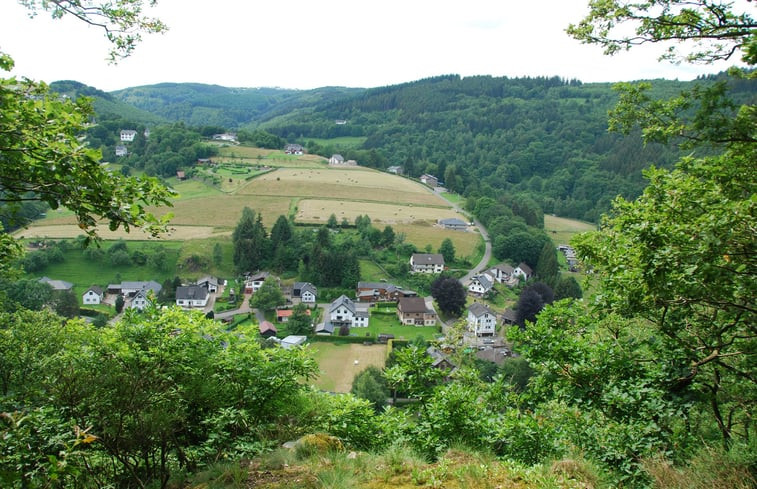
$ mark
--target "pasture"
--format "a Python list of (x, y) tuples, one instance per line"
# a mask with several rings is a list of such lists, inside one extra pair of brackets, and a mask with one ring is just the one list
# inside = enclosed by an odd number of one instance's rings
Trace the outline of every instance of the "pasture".
[(330, 146), (341, 149), (358, 148), (364, 143), (367, 137), (361, 136), (344, 136), (327, 139), (317, 138), (308, 138), (307, 142), (312, 141), (322, 146)]
[(544, 229), (551, 238), (555, 245), (564, 244), (568, 244), (574, 235), (584, 232), (596, 230), (597, 226), (592, 223), (549, 215), (545, 215), (544, 220), (545, 224)]
[(450, 207), (444, 201), (420, 184), (400, 177), (362, 168), (348, 169), (343, 168), (337, 169), (297, 169), (287, 168), (268, 173), (253, 180), (239, 191), (240, 194), (253, 195), (295, 196), (305, 198), (327, 198), (354, 201), (369, 201), (444, 207)]
[(412, 223), (418, 221), (428, 221), (435, 224), (438, 219), (457, 217), (462, 217), (451, 209), (376, 203), (372, 202), (333, 200), (308, 199), (299, 201), (296, 222), (312, 223), (325, 222), (331, 214), (335, 215), (340, 222), (342, 218), (347, 218), (349, 222), (353, 222), (358, 215), (368, 215), (375, 226), (380, 228), (379, 223), (391, 224), (404, 223)]
[(219, 155), (212, 160), (222, 163), (246, 164), (257, 165), (265, 165), (273, 167), (290, 167), (313, 168), (324, 167), (327, 163), (326, 159), (317, 155), (288, 155), (279, 150), (274, 150), (250, 147), (246, 146), (227, 146), (219, 149)]
[(467, 232), (446, 230), (438, 226), (427, 223), (400, 223), (396, 225), (391, 225), (396, 233), (404, 233), (406, 237), (406, 242), (412, 243), (422, 250), (426, 245), (430, 245), (433, 252), (436, 252), (445, 238), (450, 238), (455, 248), (457, 257), (464, 257), (477, 255), (477, 246), (484, 241), (478, 232)]
[(380, 368), (384, 368), (387, 349), (387, 345), (338, 344), (315, 342), (309, 345), (319, 366), (321, 373), (317, 378), (312, 381), (314, 386), (327, 391), (345, 393), (351, 390), (352, 382), (355, 376), (370, 365)]

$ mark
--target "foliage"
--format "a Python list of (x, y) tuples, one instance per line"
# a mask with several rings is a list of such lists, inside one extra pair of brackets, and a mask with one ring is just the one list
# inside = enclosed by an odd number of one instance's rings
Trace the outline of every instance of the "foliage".
[(287, 322), (287, 330), (294, 335), (310, 335), (313, 331), (313, 319), (308, 312), (309, 310), (306, 304), (300, 303), (294, 306), (292, 314)]
[(71, 289), (66, 291), (54, 291), (51, 304), (56, 313), (66, 318), (73, 318), (79, 316), (79, 306), (77, 297)]
[(233, 262), (238, 272), (242, 273), (249, 272), (253, 272), (261, 268), (267, 255), (268, 248), (266, 238), (266, 231), (262, 223), (260, 214), (256, 215), (252, 209), (245, 207), (239, 222), (232, 235), (233, 247), (234, 247)]
[(455, 261), (455, 249), (451, 239), (445, 238), (440, 247), (439, 252), (444, 258), (445, 263), (451, 263)]
[(50, 93), (47, 86), (30, 80), (0, 79), (0, 103), (3, 116), (0, 120), (0, 146), (4, 159), (1, 177), (3, 184), (2, 205), (10, 215), (17, 211), (21, 202), (32, 200), (44, 202), (52, 208), (65, 207), (73, 212), (79, 225), (90, 238), (97, 236), (95, 228), (99, 219), (107, 222), (110, 229), (147, 228), (154, 236), (164, 229), (168, 217), (156, 218), (146, 210), (149, 205), (170, 205), (169, 199), (174, 194), (155, 179), (143, 177), (127, 177), (107, 171), (100, 163), (100, 153), (80, 143), (79, 136), (85, 130), (92, 111), (89, 101), (81, 99), (74, 101), (60, 98)]
[(465, 306), (467, 295), (465, 288), (460, 281), (453, 277), (441, 275), (435, 279), (431, 285), (431, 295), (437, 303), (441, 311), (446, 314), (457, 316), (461, 314)]
[(538, 279), (551, 287), (555, 287), (557, 284), (560, 278), (559, 268), (557, 260), (556, 249), (551, 241), (544, 244), (535, 269), (534, 270), (535, 275)]
[(583, 292), (577, 280), (572, 276), (562, 276), (559, 280), (554, 290), (555, 299), (559, 300), (567, 298), (572, 298), (579, 299), (583, 297)]
[(250, 300), (250, 305), (255, 308), (265, 311), (269, 311), (285, 304), (286, 300), (282, 292), (277, 279), (269, 275), (264, 281), (260, 288), (254, 293)]
[(390, 393), (382, 373), (380, 369), (374, 366), (369, 366), (358, 374), (353, 380), (351, 391), (357, 397), (368, 400), (378, 412), (385, 406)]
[[(176, 309), (163, 311), (149, 309), (140, 314), (130, 311), (113, 327), (96, 330), (78, 321), (50, 321), (49, 314), (29, 312), (4, 318), (1, 340), (3, 349), (16, 345), (15, 354), (3, 357), (1, 372), (5, 387), (4, 407), (13, 406), (28, 413), (41, 405), (49, 406), (53, 415), (70, 417), (72, 424), (89, 427), (87, 431), (94, 437), (87, 449), (90, 456), (67, 462), (100, 486), (111, 484), (131, 486), (166, 480), (170, 472), (184, 468), (191, 470), (206, 461), (229, 456), (258, 453), (265, 445), (260, 443), (263, 431), (276, 423), (276, 417), (288, 415), (301, 391), (300, 384), (291, 381), (292, 375), (308, 378), (315, 373), (315, 366), (302, 349), (281, 349), (261, 350), (252, 334), (228, 334), (198, 313), (188, 315)], [(50, 434), (36, 438), (25, 436), (19, 456), (58, 454), (50, 448), (70, 431), (71, 423), (64, 429), (59, 423)], [(47, 475), (42, 471), (30, 474), (35, 485), (44, 481)], [(10, 450), (13, 437), (4, 437), (0, 443), (0, 451)]]

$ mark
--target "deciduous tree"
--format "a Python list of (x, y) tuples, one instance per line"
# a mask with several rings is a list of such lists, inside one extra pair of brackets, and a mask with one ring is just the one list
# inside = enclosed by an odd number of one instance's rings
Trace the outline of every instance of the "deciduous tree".
[(459, 316), (465, 306), (467, 296), (465, 288), (459, 280), (453, 277), (439, 276), (431, 285), (431, 294), (442, 312), (450, 315)]

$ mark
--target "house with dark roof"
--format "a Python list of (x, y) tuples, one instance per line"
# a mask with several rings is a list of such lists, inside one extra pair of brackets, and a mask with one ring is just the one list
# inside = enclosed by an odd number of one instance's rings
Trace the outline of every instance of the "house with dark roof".
[(501, 263), (490, 268), (487, 273), (495, 279), (499, 283), (505, 283), (509, 281), (513, 276), (514, 268), (508, 264), (504, 263)]
[(298, 144), (287, 144), (284, 150), (285, 154), (296, 155), (300, 155), (304, 154), (304, 148), (302, 145)]
[(437, 369), (444, 371), (450, 374), (458, 367), (442, 352), (433, 346), (429, 346), (426, 351), (426, 354), (432, 358), (432, 366)]
[(256, 292), (262, 285), (266, 279), (270, 276), (270, 272), (258, 272), (254, 274), (248, 275), (245, 281), (245, 289), (244, 293), (248, 294)]
[(504, 311), (502, 315), (502, 320), (503, 324), (508, 325), (515, 325), (517, 321), (517, 312), (513, 309), (509, 308)]
[(452, 230), (463, 231), (467, 231), (468, 227), (468, 223), (460, 219), (456, 218), (448, 218), (444, 219), (437, 220), (439, 225), (446, 229)]
[(472, 278), (468, 288), (469, 293), (480, 297), (486, 294), (493, 289), (493, 279), (489, 276), (485, 274), (480, 274), (473, 277)]
[(101, 304), (104, 298), (104, 292), (102, 288), (98, 286), (94, 285), (86, 290), (82, 296), (82, 303), (85, 305), (94, 305)]
[(418, 296), (416, 292), (410, 290), (406, 290), (392, 284), (384, 282), (369, 282), (361, 281), (357, 283), (356, 297), (362, 302), (396, 302), (402, 297), (411, 297)]
[(522, 277), (526, 281), (531, 278), (533, 274), (533, 270), (529, 266), (522, 261), (514, 270), (513, 275), (518, 277)]
[(368, 327), (369, 317), (368, 312), (357, 307), (356, 303), (344, 295), (342, 295), (330, 304), (329, 311), (329, 317), (328, 321), (336, 328), (344, 326), (353, 327)]
[(130, 302), (126, 307), (142, 311), (147, 307), (152, 304), (150, 297), (151, 296), (150, 289), (145, 288), (138, 291), (134, 294)]
[(411, 256), (410, 261), (411, 271), (415, 273), (441, 273), (444, 269), (444, 257), (440, 254), (433, 254), (415, 253)]
[(434, 176), (429, 174), (423, 174), (425, 175), (421, 175), (420, 180), (422, 183), (432, 188), (436, 188), (438, 185), (438, 181), (437, 177)]
[(497, 317), (495, 313), (485, 305), (477, 302), (469, 305), (467, 319), (468, 329), (476, 334), (476, 336), (494, 336), (496, 329)]
[(196, 285), (203, 287), (207, 289), (209, 293), (217, 293), (219, 286), (222, 281), (215, 277), (209, 276), (204, 276), (196, 281)]
[(437, 316), (434, 310), (427, 306), (424, 298), (420, 297), (407, 297), (405, 298), (400, 298), (398, 302), (397, 309), (398, 318), (402, 324), (420, 326), (436, 326)]
[(292, 293), (292, 298), (299, 298), (302, 303), (311, 304), (315, 304), (317, 300), (317, 288), (312, 284), (308, 282), (296, 282), (293, 286)]
[(209, 297), (208, 289), (199, 285), (190, 285), (188, 286), (180, 286), (176, 288), (176, 304), (181, 307), (185, 308), (204, 307), (207, 305)]

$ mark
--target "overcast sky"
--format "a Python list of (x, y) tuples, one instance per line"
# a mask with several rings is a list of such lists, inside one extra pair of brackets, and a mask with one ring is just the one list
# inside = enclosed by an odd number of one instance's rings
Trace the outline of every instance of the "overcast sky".
[(655, 78), (689, 80), (700, 74), (722, 71), (726, 65), (700, 67), (657, 62), (656, 48), (641, 48), (612, 57), (604, 56), (599, 47), (583, 45), (565, 35), (567, 24), (578, 22), (586, 12), (588, 0), (384, 0), (377, 2), (346, 0), (273, 0), (265, 1), (231, 0), (162, 0), (152, 12), (170, 27), (164, 35), (147, 35), (131, 57), (114, 66), (105, 61), (109, 47), (101, 31), (71, 19), (52, 21), (45, 12), (33, 19), (13, 0), (0, 0), (0, 51), (10, 54), (17, 64), (13, 74), (47, 82), (66, 79), (76, 80), (107, 91), (162, 82), (199, 82), (234, 87), (275, 87), (307, 89), (325, 86), (371, 87), (390, 85), (443, 74), (509, 76), (556, 76), (579, 79), (585, 82), (633, 80)]

